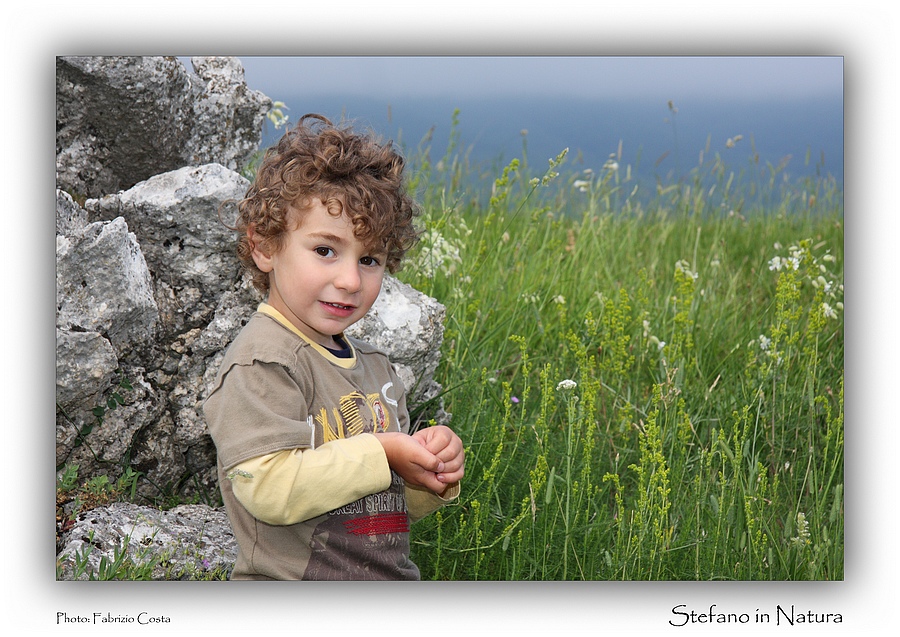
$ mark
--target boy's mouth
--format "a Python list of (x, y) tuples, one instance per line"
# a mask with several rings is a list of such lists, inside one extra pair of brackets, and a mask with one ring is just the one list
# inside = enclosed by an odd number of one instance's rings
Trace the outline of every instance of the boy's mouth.
[(340, 303), (322, 302), (326, 305), (339, 309), (344, 310), (351, 310), (355, 308), (355, 306), (339, 304)]
[(356, 306), (322, 301), (322, 305), (329, 314), (343, 319), (352, 316), (356, 309)]

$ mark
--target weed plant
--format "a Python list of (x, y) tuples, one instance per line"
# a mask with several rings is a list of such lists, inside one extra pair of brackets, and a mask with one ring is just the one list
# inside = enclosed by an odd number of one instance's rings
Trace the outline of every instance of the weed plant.
[(414, 187), (423, 207), (423, 239), (399, 277), (447, 306), (446, 330), (439, 375), (447, 411), (468, 452), (462, 500), (415, 525), (412, 556), (427, 580), (843, 580), (843, 207), (841, 190), (831, 177), (790, 180), (782, 166), (756, 166), (735, 175), (718, 156), (672, 184), (655, 183), (647, 194), (615, 155), (598, 171), (565, 172), (566, 153), (550, 159), (545, 171), (532, 176), (525, 154), (497, 172), (488, 196), (480, 198), (464, 190), (470, 169), (453, 138), (446, 156), (432, 163), (427, 147), (418, 149)]

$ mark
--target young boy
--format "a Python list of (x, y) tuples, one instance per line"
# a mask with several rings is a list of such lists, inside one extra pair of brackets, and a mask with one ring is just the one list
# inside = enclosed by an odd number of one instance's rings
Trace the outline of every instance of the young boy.
[(225, 505), (240, 549), (231, 579), (419, 579), (419, 569), (409, 560), (409, 524), (457, 497), (464, 466), (462, 442), (447, 426), (428, 427), (410, 435), (405, 390), (386, 355), (367, 344), (343, 336), (343, 331), (366, 314), (379, 294), (385, 269), (394, 272), (417, 237), (412, 223), (417, 209), (405, 190), (402, 158), (391, 148), (316, 115), (307, 115), (267, 153), (256, 179), (238, 208), (239, 257), (266, 298), (228, 349), (204, 410), (218, 454), (218, 474)]

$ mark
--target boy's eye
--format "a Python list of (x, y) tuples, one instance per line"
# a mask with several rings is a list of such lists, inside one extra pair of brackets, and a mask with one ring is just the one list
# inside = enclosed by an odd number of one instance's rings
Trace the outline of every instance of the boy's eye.
[(321, 257), (327, 257), (332, 255), (334, 251), (330, 248), (325, 246), (316, 247), (314, 251)]
[(371, 256), (365, 256), (360, 259), (360, 263), (365, 266), (376, 266), (380, 265), (380, 261), (376, 258)]

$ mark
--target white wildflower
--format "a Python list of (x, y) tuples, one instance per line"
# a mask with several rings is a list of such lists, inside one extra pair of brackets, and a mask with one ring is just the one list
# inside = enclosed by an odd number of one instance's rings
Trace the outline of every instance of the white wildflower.
[(555, 297), (554, 296), (553, 301), (556, 303), (560, 305), (565, 305), (566, 301), (564, 296), (563, 295), (559, 295)]
[(797, 536), (791, 538), (791, 542), (796, 546), (801, 547), (807, 546), (811, 543), (809, 529), (809, 523), (806, 519), (804, 512), (798, 512), (797, 517)]
[(699, 275), (695, 272), (690, 270), (690, 263), (685, 260), (679, 260), (675, 265), (677, 271), (681, 272), (685, 274), (693, 279), (697, 279)]
[(758, 339), (759, 343), (760, 350), (767, 351), (769, 348), (771, 343), (771, 339), (761, 334)]
[(577, 382), (573, 380), (569, 379), (564, 379), (558, 383), (557, 387), (557, 391), (574, 390), (577, 386)]
[(282, 109), (289, 110), (283, 101), (274, 101), (272, 107), (272, 108), (267, 111), (266, 116), (273, 124), (276, 129), (279, 129), (287, 123), (289, 117), (285, 115)]
[(826, 318), (830, 318), (837, 319), (837, 314), (834, 308), (832, 308), (828, 303), (822, 302), (822, 309), (823, 313)]
[(431, 229), (423, 238), (423, 249), (420, 266), (427, 276), (433, 277), (438, 270), (450, 275), (462, 261), (458, 247), (448, 241), (435, 229)]
[(590, 181), (581, 180), (577, 180), (573, 183), (573, 187), (582, 192), (588, 192), (590, 185)]

